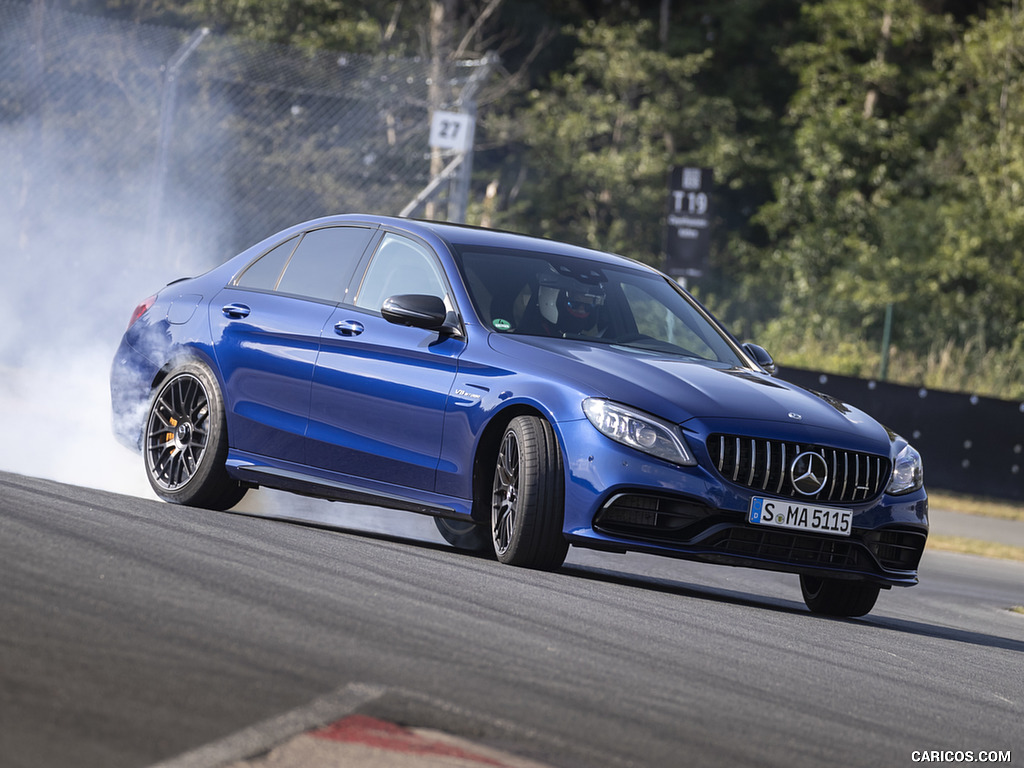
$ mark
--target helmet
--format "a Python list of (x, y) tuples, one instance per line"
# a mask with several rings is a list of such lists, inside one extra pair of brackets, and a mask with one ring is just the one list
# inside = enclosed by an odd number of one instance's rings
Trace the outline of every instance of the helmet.
[(562, 335), (579, 334), (593, 327), (596, 321), (597, 309), (604, 303), (605, 295), (600, 285), (589, 285), (570, 275), (560, 274), (553, 271), (542, 273), (538, 283), (538, 307), (541, 315), (553, 330)]

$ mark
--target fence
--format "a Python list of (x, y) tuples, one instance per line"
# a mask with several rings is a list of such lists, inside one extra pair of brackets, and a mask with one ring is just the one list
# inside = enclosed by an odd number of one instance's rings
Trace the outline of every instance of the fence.
[[(43, 4), (0, 1), (0, 231), (6, 279), (0, 310), (3, 346), (26, 347), (22, 330), (53, 323), (49, 293), (57, 272), (96, 272), (104, 281), (86, 286), (90, 296), (110, 284), (108, 273), (151, 259), (211, 265), (289, 224), (328, 213), (351, 211), (398, 213), (432, 182), (432, 159), (428, 148), (429, 118), (433, 108), (472, 113), (475, 86), (487, 75), (488, 61), (451, 64), (442, 84), (429, 82), (427, 61), (306, 51), (193, 31), (126, 23), (49, 10)], [(845, 378), (790, 369), (782, 376), (860, 406), (913, 441), (925, 457), (927, 482), (934, 487), (1015, 499), (1024, 499), (1024, 405)], [(72, 334), (85, 314), (99, 311), (92, 300), (60, 313), (61, 333)], [(437, 192), (439, 205), (451, 203), (448, 185), (441, 184)]]
[(1015, 402), (885, 383), (795, 369), (781, 369), (778, 377), (806, 388), (826, 393), (865, 411), (910, 441), (920, 452), (924, 461), (926, 486), (975, 495), (1024, 501), (1024, 403)]
[[(147, 258), (202, 252), (215, 262), (291, 223), (330, 213), (360, 211), (397, 214), (433, 180), (428, 142), (430, 113), (435, 109), (472, 112), (474, 87), (487, 73), (488, 61), (452, 63), (440, 83), (430, 84), (427, 61), (296, 49), (206, 33), (119, 22), (47, 9), (42, 3), (0, 2), (0, 204), (6, 212), (2, 225), (25, 254), (37, 233), (68, 229), (67, 246), (73, 249), (78, 236), (67, 220), (101, 226)], [(449, 185), (438, 186), (437, 204), (449, 204)]]

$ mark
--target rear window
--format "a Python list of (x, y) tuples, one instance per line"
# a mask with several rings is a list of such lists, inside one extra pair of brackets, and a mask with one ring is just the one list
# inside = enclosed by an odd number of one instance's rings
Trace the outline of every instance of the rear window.
[(350, 281), (357, 265), (373, 236), (374, 230), (362, 227), (329, 227), (312, 230), (277, 246), (252, 263), (234, 282), (237, 287), (277, 292), (336, 303), (343, 301)]

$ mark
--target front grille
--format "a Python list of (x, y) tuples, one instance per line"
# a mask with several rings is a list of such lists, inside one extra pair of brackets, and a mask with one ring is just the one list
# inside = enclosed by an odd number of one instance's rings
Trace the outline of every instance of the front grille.
[[(716, 468), (725, 479), (755, 491), (782, 497), (825, 503), (850, 503), (869, 500), (881, 494), (888, 482), (891, 472), (891, 463), (889, 457), (812, 445), (731, 435), (714, 434), (707, 439), (707, 448)], [(818, 492), (808, 495), (798, 492), (794, 485), (791, 468), (795, 459), (806, 451), (816, 453), (824, 459), (828, 472), (827, 480)]]

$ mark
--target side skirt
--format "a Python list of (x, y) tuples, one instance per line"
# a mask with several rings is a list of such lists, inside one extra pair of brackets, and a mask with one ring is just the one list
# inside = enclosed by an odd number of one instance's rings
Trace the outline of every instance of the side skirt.
[(379, 488), (364, 487), (294, 469), (269, 465), (236, 457), (229, 457), (226, 466), (230, 475), (243, 482), (257, 487), (262, 486), (328, 500), (376, 506), (428, 515), (467, 520), (469, 516), (468, 500), (465, 510), (443, 502), (441, 498), (437, 500), (418, 498)]

